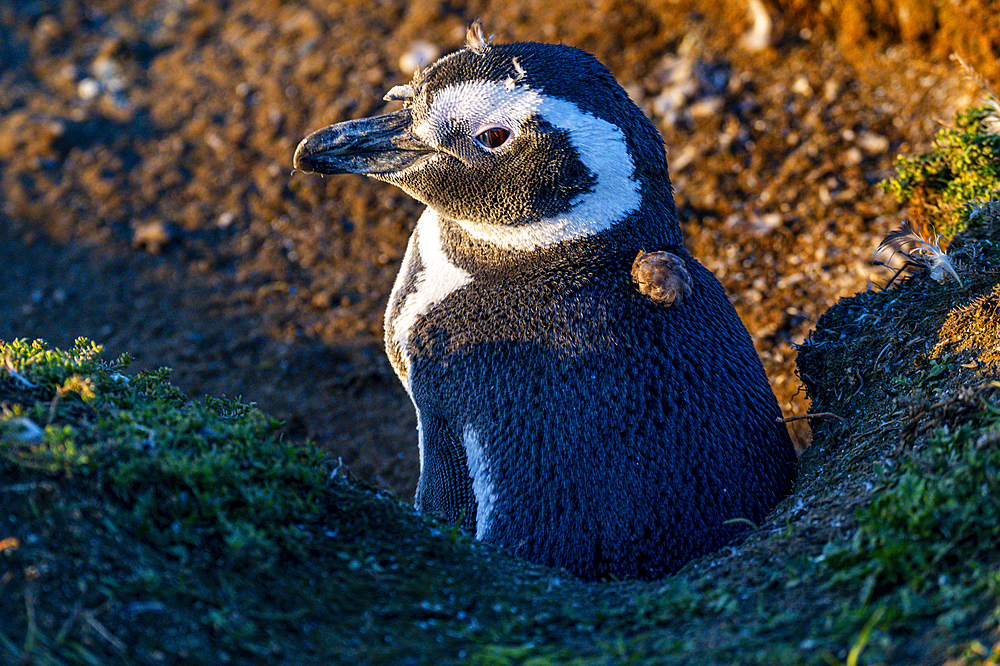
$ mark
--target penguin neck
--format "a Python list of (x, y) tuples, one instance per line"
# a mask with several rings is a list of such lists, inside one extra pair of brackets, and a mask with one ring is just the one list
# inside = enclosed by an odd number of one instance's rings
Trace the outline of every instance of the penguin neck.
[(630, 187), (613, 191), (597, 191), (600, 187), (582, 192), (573, 206), (563, 214), (531, 221), (513, 221), (507, 224), (493, 220), (469, 220), (451, 216), (443, 211), (435, 210), (436, 215), (443, 225), (461, 229), (465, 241), (509, 253), (532, 253), (593, 238), (617, 228), (627, 228), (647, 242), (673, 246), (680, 245), (681, 241), (669, 179), (665, 176), (643, 182), (629, 179)]
[(550, 220), (544, 220), (532, 226), (544, 230), (540, 241), (524, 247), (503, 241), (511, 231), (523, 238), (525, 226), (488, 225), (495, 229), (486, 229), (486, 223), (472, 224), (447, 217), (428, 206), (418, 223), (416, 233), (422, 236), (434, 235), (441, 250), (441, 258), (472, 275), (484, 270), (512, 268), (516, 266), (540, 266), (559, 264), (562, 270), (571, 270), (573, 266), (589, 272), (596, 264), (618, 263), (627, 259), (629, 265), (638, 250), (683, 252), (679, 229), (673, 216), (673, 208), (641, 204), (623, 218), (601, 225), (590, 233), (566, 234), (553, 241), (553, 231), (542, 227)]

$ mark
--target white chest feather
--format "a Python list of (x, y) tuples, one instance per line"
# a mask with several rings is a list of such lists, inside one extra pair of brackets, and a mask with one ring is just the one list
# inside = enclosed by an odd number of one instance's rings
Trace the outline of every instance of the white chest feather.
[(408, 244), (400, 272), (397, 277), (387, 307), (385, 324), (386, 342), (395, 370), (405, 387), (410, 390), (408, 375), (410, 364), (408, 348), (413, 329), (417, 322), (450, 294), (471, 282), (470, 274), (450, 262), (443, 248), (437, 214), (428, 207), (419, 220)]
[(463, 427), (462, 442), (465, 452), (474, 495), (477, 504), (476, 523), (476, 538), (481, 540), (485, 537), (493, 518), (494, 509), (497, 502), (497, 494), (487, 453), (477, 431), (470, 425)]

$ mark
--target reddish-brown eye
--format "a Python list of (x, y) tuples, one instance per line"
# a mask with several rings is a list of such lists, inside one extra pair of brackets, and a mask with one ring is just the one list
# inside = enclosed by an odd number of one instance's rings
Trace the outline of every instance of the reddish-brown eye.
[(504, 144), (508, 139), (510, 135), (509, 131), (500, 127), (496, 127), (485, 130), (475, 137), (481, 144), (489, 148), (494, 149), (498, 148)]

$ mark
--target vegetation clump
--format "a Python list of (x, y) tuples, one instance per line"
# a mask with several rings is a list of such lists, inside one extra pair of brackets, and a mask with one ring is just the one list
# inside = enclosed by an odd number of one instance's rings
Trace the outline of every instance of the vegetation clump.
[(928, 220), (942, 235), (950, 238), (960, 231), (977, 222), (977, 216), (985, 203), (1000, 200), (1000, 99), (994, 94), (989, 97), (988, 103), (956, 114), (953, 126), (941, 129), (938, 133), (932, 151), (914, 156), (899, 156), (896, 163), (898, 173), (895, 177), (879, 184), (882, 190), (895, 196), (900, 202), (907, 203), (913, 218)]
[(308, 531), (301, 526), (314, 523), (321, 514), (326, 465), (317, 450), (284, 443), (273, 435), (279, 424), (252, 407), (235, 401), (208, 397), (202, 402), (191, 401), (168, 381), (170, 370), (163, 369), (130, 377), (123, 374), (129, 363), (128, 356), (109, 363), (100, 360), (100, 346), (81, 338), (69, 351), (50, 350), (42, 341), (0, 343), (0, 351), (10, 371), (6, 382), (20, 383), (23, 402), (6, 405), (2, 454), (6, 460), (53, 474), (83, 475), (128, 508), (130, 528), (177, 553), (184, 561), (195, 555), (189, 549), (196, 546), (203, 556), (256, 562), (259, 567), (287, 553), (300, 554), (308, 541)]
[(0, 541), (4, 574), (0, 574), (0, 663), (215, 663), (292, 657), (292, 663), (309, 663), (332, 653), (348, 655), (361, 649), (365, 607), (395, 608), (398, 600), (374, 598), (376, 578), (414, 577), (441, 557), (459, 561), (470, 553), (466, 538), (436, 530), (410, 508), (381, 492), (345, 478), (317, 446), (284, 442), (277, 434), (278, 423), (250, 405), (227, 399), (191, 400), (168, 381), (169, 369), (127, 375), (128, 356), (106, 363), (97, 344), (80, 338), (70, 350), (50, 349), (43, 341), (0, 342), (0, 513), (6, 519)]

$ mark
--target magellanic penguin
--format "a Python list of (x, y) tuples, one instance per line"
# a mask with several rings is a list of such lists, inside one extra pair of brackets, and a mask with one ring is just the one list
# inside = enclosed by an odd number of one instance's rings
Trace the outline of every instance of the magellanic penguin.
[[(748, 334), (718, 281), (683, 248), (661, 137), (604, 66), (590, 54), (569, 46), (533, 43), (490, 44), (474, 26), (465, 48), (442, 58), (385, 96), (403, 103), (401, 111), (331, 125), (307, 136), (295, 150), (294, 167), (306, 172), (365, 174), (395, 185), (427, 205), (411, 237), (385, 315), (387, 355), (417, 409), (420, 469), (416, 508), (460, 524), (480, 540), (499, 545), (532, 562), (562, 567), (583, 578), (658, 578), (727, 543), (751, 522), (757, 524), (788, 491), (794, 475), (795, 455), (775, 399)], [(644, 250), (673, 255), (640, 271), (647, 285), (658, 273), (679, 297), (667, 303), (643, 293), (632, 281), (631, 268)]]

